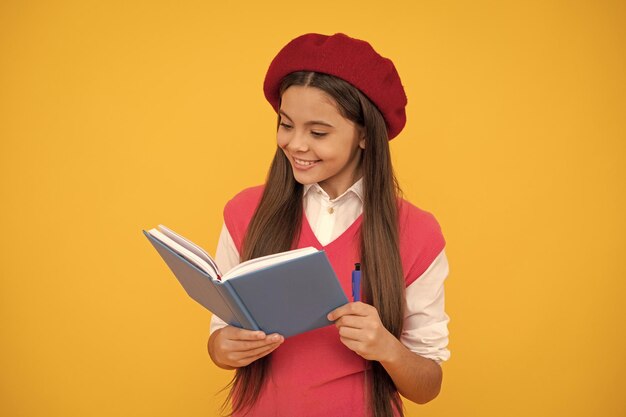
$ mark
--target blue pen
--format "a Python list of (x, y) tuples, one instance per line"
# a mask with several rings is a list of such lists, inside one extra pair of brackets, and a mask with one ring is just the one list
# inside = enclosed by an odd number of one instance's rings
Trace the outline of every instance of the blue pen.
[(353, 301), (355, 302), (360, 301), (360, 280), (361, 278), (360, 263), (355, 263), (355, 269), (352, 273), (352, 291)]

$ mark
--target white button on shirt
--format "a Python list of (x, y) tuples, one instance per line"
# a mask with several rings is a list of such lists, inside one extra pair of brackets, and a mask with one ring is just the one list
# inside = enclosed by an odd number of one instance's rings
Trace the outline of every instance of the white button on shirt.
[[(450, 353), (448, 349), (448, 331), (447, 326), (449, 319), (444, 309), (444, 281), (449, 271), (445, 250), (443, 250), (421, 276), (406, 288), (406, 305), (401, 342), (415, 353), (439, 362), (449, 359)], [(306, 217), (318, 241), (325, 246), (341, 235), (361, 214), (363, 209), (362, 177), (341, 195), (332, 200), (318, 184), (304, 185), (303, 207)], [(225, 273), (240, 262), (238, 250), (224, 223), (219, 239), (215, 259), (221, 271)], [(211, 332), (228, 325), (214, 314), (211, 321)]]

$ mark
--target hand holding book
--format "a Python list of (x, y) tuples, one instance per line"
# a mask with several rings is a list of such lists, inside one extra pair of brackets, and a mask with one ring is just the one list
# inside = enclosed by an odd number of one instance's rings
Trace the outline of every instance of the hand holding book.
[(208, 343), (209, 349), (209, 353), (215, 364), (224, 369), (232, 369), (246, 366), (258, 359), (269, 354), (281, 345), (285, 340), (283, 336), (278, 334), (267, 335), (260, 331), (251, 331), (231, 326), (226, 326), (212, 333)]

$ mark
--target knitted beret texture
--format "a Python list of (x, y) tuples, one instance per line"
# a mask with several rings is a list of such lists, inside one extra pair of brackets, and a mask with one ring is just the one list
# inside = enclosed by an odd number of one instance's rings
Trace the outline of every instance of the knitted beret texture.
[(378, 54), (369, 43), (338, 33), (331, 36), (310, 33), (295, 38), (282, 48), (270, 64), (264, 83), (264, 95), (277, 113), (280, 101), (279, 90), (281, 81), (288, 74), (298, 71), (313, 71), (333, 75), (346, 81), (360, 90), (377, 106), (385, 119), (388, 135), (390, 140), (399, 134), (405, 125), (406, 121), (405, 107), (407, 103), (406, 95), (399, 76), (392, 61)]

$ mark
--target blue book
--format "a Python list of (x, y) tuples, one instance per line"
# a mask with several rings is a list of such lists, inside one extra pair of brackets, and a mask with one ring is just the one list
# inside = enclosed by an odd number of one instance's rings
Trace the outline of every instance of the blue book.
[(268, 334), (277, 333), (287, 337), (332, 324), (326, 317), (329, 312), (342, 305), (347, 304), (348, 300), (324, 251), (309, 247), (253, 259), (238, 265), (223, 275), (209, 254), (198, 246), (160, 224), (158, 228), (143, 232), (172, 271), (190, 297), (229, 324), (250, 330), (261, 330)]

